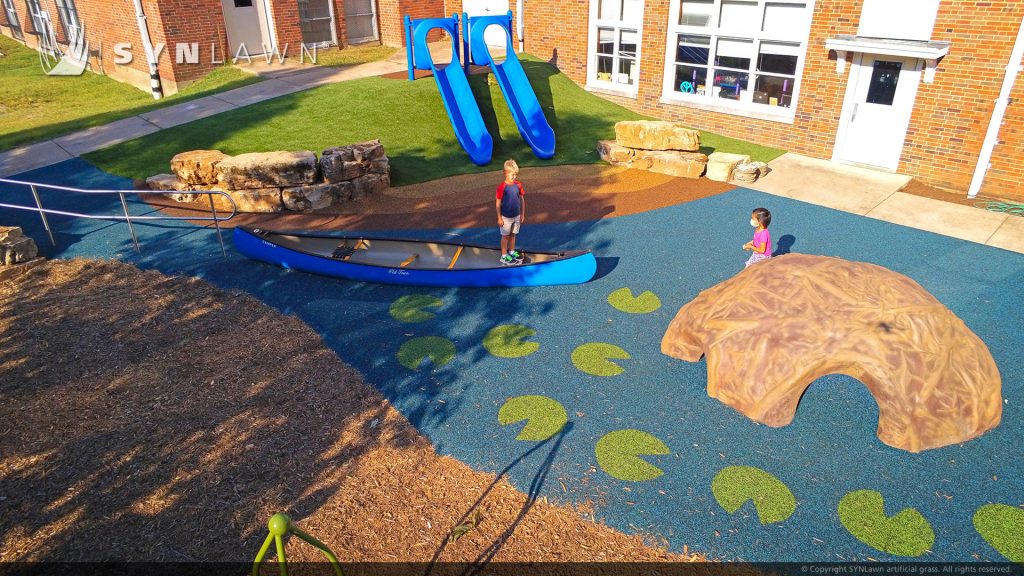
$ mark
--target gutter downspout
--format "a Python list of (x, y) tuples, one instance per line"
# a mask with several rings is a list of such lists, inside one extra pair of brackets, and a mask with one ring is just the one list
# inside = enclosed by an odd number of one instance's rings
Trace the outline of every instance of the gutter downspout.
[(524, 52), (524, 20), (523, 16), (524, 0), (517, 0), (516, 13), (516, 30), (519, 41), (519, 51), (520, 53)]
[(1010, 95), (1018, 73), (1021, 69), (1021, 61), (1024, 56), (1024, 18), (1022, 18), (1015, 43), (1008, 63), (1005, 70), (1002, 86), (994, 108), (975, 170), (968, 191), (968, 198), (975, 198), (979, 192), (990, 164), (994, 148), (998, 141), (998, 137), (1006, 110), (1010, 101)]
[(134, 0), (135, 9), (140, 33), (143, 42), (150, 75), (151, 85), (151, 89), (154, 99), (159, 100), (163, 97), (163, 91), (158, 70), (158, 65), (152, 44), (146, 17), (141, 0)]

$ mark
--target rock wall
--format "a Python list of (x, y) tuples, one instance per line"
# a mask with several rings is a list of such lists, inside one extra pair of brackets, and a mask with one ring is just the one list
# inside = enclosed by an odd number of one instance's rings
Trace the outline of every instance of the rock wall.
[(659, 121), (625, 121), (615, 124), (616, 140), (598, 141), (598, 151), (602, 159), (612, 164), (680, 177), (699, 178), (704, 172), (709, 158), (700, 152), (700, 136), (698, 131), (689, 129), (678, 123)]
[[(222, 190), (230, 196), (240, 212), (274, 213), (284, 210), (302, 212), (324, 209), (335, 204), (359, 199), (379, 193), (390, 186), (390, 164), (380, 140), (374, 140), (345, 146), (335, 147), (323, 151), (319, 158), (313, 151), (252, 153), (230, 156), (216, 150), (197, 150), (178, 154), (170, 161), (171, 174), (161, 174), (146, 179), (149, 189), (169, 192), (166, 196), (178, 202), (207, 202), (206, 197), (194, 191)], [(222, 195), (213, 195), (216, 210), (229, 211), (231, 204)]]

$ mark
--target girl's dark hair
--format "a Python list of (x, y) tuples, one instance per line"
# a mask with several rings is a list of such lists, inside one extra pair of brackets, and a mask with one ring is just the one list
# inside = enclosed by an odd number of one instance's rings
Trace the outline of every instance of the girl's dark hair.
[(762, 227), (766, 228), (770, 225), (771, 219), (771, 215), (770, 211), (764, 208), (757, 208), (753, 210), (753, 216), (755, 217)]

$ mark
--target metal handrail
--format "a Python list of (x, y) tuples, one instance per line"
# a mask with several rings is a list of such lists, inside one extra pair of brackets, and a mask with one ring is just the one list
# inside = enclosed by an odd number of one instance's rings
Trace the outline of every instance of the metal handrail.
[[(142, 253), (132, 221), (147, 220), (213, 221), (223, 254), (227, 256), (220, 222), (230, 220), (238, 214), (237, 205), (232, 197), (224, 191), (214, 190), (185, 190), (180, 193), (203, 195), (208, 197), (212, 216), (192, 217), (161, 215), (130, 215), (125, 194), (148, 195), (167, 195), (176, 191), (134, 190), (88, 190), (49, 184), (0, 178), (0, 184), (10, 184), (27, 186), (31, 189), (36, 205), (35, 207), (0, 203), (0, 208), (6, 208), (38, 212), (52, 246), (57, 245), (46, 215), (51, 214), (89, 219), (125, 221), (128, 225), (136, 252)], [(93, 195), (118, 195), (125, 215), (96, 215), (44, 208), (38, 192), (39, 188)], [(230, 215), (223, 217), (219, 216), (213, 200), (213, 195), (220, 195), (225, 197), (232, 207)]]

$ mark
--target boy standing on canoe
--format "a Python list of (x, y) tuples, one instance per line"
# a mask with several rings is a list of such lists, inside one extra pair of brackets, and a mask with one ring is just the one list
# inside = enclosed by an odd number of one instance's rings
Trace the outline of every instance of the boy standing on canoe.
[(515, 250), (515, 241), (525, 217), (525, 191), (522, 183), (518, 181), (519, 168), (516, 162), (510, 159), (504, 163), (504, 181), (498, 185), (496, 193), (496, 209), (501, 238), (501, 250), (502, 254), (500, 262), (505, 265), (519, 264), (523, 261), (521, 253)]

